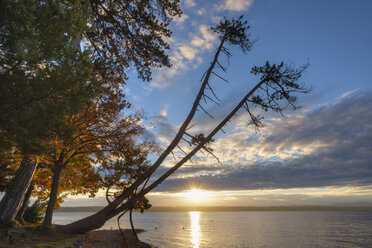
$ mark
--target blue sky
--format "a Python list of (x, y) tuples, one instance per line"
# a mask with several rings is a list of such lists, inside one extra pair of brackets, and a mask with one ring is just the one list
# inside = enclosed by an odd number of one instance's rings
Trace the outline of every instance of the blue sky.
[[(173, 68), (154, 71), (153, 80), (148, 83), (139, 81), (133, 72), (127, 86), (127, 95), (135, 108), (144, 110), (149, 119), (146, 124), (161, 144), (166, 145), (186, 116), (200, 84), (200, 78), (208, 66), (219, 40), (208, 29), (224, 17), (233, 18), (243, 14), (250, 25), (251, 37), (258, 40), (246, 56), (233, 47), (228, 73), (223, 75), (231, 82), (227, 84), (215, 78), (212, 82), (221, 101), (221, 106), (208, 105), (207, 109), (217, 119), (213, 120), (201, 113), (196, 115), (194, 132), (210, 130), (258, 80), (249, 71), (253, 65), (263, 65), (266, 60), (277, 63), (282, 61), (299, 65), (309, 62), (310, 66), (301, 80), (315, 89), (309, 94), (300, 98), (301, 110), (289, 112), (283, 117), (273, 114), (265, 114), (267, 126), (258, 133), (246, 125), (248, 118), (243, 112), (226, 128), (227, 134), (219, 134), (213, 146), (223, 165), (219, 165), (213, 158), (199, 154), (193, 159), (194, 163), (188, 163), (150, 195), (150, 200), (156, 205), (244, 205), (359, 204), (372, 203), (372, 81), (370, 77), (372, 70), (372, 29), (372, 1), (315, 0), (311, 1), (285, 0), (230, 0), (208, 1), (185, 0), (181, 2), (184, 15), (172, 24), (173, 37), (169, 40), (172, 49), (168, 53), (173, 64)], [(181, 192), (196, 187), (209, 191), (205, 201), (191, 201), (184, 198)], [(79, 205), (81, 197), (73, 197), (74, 201), (68, 200), (64, 205)], [(99, 197), (89, 205), (100, 205), (105, 202)], [(175, 162), (169, 158), (159, 173)], [(177, 156), (183, 155), (178, 151)]]

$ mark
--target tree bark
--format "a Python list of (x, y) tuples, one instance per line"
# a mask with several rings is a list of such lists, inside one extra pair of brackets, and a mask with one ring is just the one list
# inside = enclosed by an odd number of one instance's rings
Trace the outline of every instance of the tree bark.
[(58, 191), (60, 177), (63, 166), (61, 165), (56, 164), (56, 166), (54, 170), (53, 171), (53, 178), (48, 204), (43, 223), (43, 227), (50, 227), (52, 222), (52, 218), (55, 205), (57, 201)]
[(59, 227), (60, 230), (65, 233), (85, 233), (99, 228), (102, 227), (109, 218), (106, 214), (100, 211), (90, 216), (74, 222), (73, 223), (62, 226)]
[(29, 200), (31, 197), (32, 193), (34, 189), (34, 186), (32, 182), (26, 194), (22, 205), (17, 214), (16, 220), (17, 219), (21, 224), (25, 224), (24, 217), (23, 217), (27, 207), (28, 207), (29, 201)]
[(139, 239), (134, 226), (132, 214), (133, 210), (133, 208), (131, 209), (130, 210), (129, 216), (131, 228), (134, 236), (135, 236), (136, 240), (139, 241)]
[(24, 200), (27, 191), (30, 185), (35, 171), (38, 164), (38, 158), (34, 162), (30, 162), (30, 159), (28, 155), (25, 155), (17, 172), (13, 179), (11, 184), (0, 203), (0, 224), (5, 225), (10, 225), (14, 220)]

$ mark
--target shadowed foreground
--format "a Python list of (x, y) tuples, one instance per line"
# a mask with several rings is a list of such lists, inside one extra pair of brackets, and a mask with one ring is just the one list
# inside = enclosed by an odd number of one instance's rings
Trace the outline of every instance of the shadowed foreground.
[[(119, 230), (103, 230), (93, 231), (86, 234), (77, 235), (71, 234), (62, 234), (57, 232), (53, 229), (47, 231), (38, 227), (31, 226), (29, 227), (13, 227), (0, 229), (0, 247), (18, 247), (22, 248), (35, 247), (52, 247), (65, 248), (70, 247), (93, 248), (104, 248), (108, 247), (115, 248), (150, 248), (154, 246), (141, 242), (137, 242), (131, 230), (127, 229), (123, 231), (125, 236), (125, 240)], [(137, 233), (143, 232), (145, 230), (139, 229)]]

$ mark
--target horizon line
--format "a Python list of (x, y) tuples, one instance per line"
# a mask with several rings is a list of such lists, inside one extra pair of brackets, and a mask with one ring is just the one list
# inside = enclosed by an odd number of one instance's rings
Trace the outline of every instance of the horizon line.
[[(338, 205), (300, 205), (290, 206), (286, 205), (278, 206), (154, 206), (150, 208), (147, 212), (155, 212), (178, 211), (359, 211), (372, 211), (372, 204), (363, 206), (359, 205), (352, 206)], [(69, 207), (65, 206), (54, 211), (59, 212), (83, 212), (98, 211), (105, 206), (81, 206)]]

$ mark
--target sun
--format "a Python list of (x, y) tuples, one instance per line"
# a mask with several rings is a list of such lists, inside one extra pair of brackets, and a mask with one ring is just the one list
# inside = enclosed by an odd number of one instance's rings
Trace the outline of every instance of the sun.
[(186, 197), (193, 201), (203, 201), (207, 199), (208, 197), (208, 193), (206, 191), (199, 189), (189, 189), (185, 194)]

